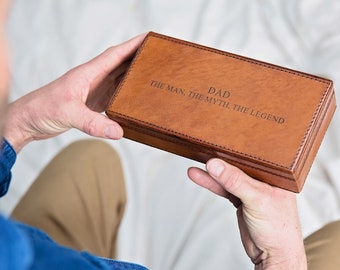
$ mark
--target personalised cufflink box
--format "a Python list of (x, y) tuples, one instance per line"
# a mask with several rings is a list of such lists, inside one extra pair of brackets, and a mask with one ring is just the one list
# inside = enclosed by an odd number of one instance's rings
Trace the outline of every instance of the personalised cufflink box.
[(124, 137), (154, 147), (204, 163), (211, 158), (218, 157), (238, 167), (254, 178), (284, 189), (297, 192), (301, 190), (336, 107), (334, 90), (332, 81), (319, 77), (189, 42), (156, 33), (150, 32), (132, 60), (131, 64), (112, 98), (106, 111), (107, 116), (118, 122), (124, 128)]

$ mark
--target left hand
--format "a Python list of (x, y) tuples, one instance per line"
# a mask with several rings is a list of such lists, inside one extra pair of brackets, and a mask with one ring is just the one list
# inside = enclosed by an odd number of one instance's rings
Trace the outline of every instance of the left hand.
[(146, 35), (140, 35), (120, 45), (112, 47), (90, 61), (72, 69), (56, 80), (45, 86), (26, 95), (9, 105), (7, 121), (4, 135), (18, 153), (30, 141), (51, 138), (72, 128), (76, 128), (92, 136), (113, 139), (120, 139), (123, 135), (123, 130), (119, 125), (102, 114), (118, 84), (122, 74), (126, 71), (127, 63), (140, 45)]

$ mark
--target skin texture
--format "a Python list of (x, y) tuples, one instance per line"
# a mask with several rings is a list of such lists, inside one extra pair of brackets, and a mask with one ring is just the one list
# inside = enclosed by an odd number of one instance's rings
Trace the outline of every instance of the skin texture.
[(40, 140), (50, 138), (60, 134), (72, 128), (78, 129), (92, 136), (103, 138), (116, 139), (120, 139), (123, 135), (123, 130), (119, 125), (102, 114), (119, 81), (127, 66), (127, 62), (131, 57), (144, 39), (144, 34), (136, 37), (123, 44), (109, 48), (104, 52), (90, 61), (71, 70), (56, 80), (47, 85), (24, 96), (9, 105), (7, 123), (4, 135), (14, 148), (18, 152), (28, 143), (34, 140)]
[[(4, 24), (9, 4), (8, 0), (0, 0), (0, 134), (1, 136), (7, 112), (7, 119), (4, 135), (12, 145), (17, 153), (29, 142), (54, 137), (72, 128), (76, 128), (92, 136), (113, 139), (120, 139), (123, 135), (123, 131), (119, 125), (101, 114), (105, 108), (110, 97), (125, 70), (129, 60), (141, 43), (145, 35), (138, 36), (123, 44), (110, 48), (92, 60), (69, 71), (59, 78), (49, 84), (26, 95), (7, 106), (9, 77), (7, 53), (7, 48), (4, 32)], [(194, 182), (218, 195), (226, 198), (235, 206), (242, 242), (247, 253), (257, 269), (307, 269), (306, 259), (297, 211), (295, 194), (266, 184), (251, 178), (238, 169), (218, 159), (211, 159), (206, 166), (206, 171), (196, 168), (188, 168), (188, 175)]]
[(293, 193), (279, 188), (273, 187), (265, 183), (253, 179), (237, 168), (218, 159), (212, 159), (207, 162), (206, 171), (196, 168), (189, 168), (188, 175), (194, 182), (218, 195), (227, 199), (235, 206), (242, 242), (247, 254), (255, 265), (255, 269), (307, 269), (306, 257), (304, 248), (299, 219), (297, 214), (296, 195)]

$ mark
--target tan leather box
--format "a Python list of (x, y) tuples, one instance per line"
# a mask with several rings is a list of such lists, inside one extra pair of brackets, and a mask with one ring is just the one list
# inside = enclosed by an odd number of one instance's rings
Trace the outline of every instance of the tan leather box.
[(124, 137), (201, 162), (206, 162), (209, 158), (218, 157), (240, 168), (253, 177), (273, 185), (296, 192), (300, 192), (336, 107), (332, 81), (308, 74), (263, 62), (207, 47), (155, 33), (150, 32), (136, 54), (128, 70), (112, 98), (106, 112), (109, 117), (121, 124), (124, 130)]

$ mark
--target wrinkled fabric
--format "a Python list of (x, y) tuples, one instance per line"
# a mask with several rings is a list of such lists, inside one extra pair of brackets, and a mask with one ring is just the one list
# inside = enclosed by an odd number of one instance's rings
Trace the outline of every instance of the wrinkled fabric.
[(11, 169), (15, 162), (16, 158), (16, 154), (14, 150), (10, 144), (5, 140), (4, 139), (1, 143), (0, 168), (0, 196), (4, 196), (7, 192), (10, 184), (11, 178)]
[[(39, 229), (10, 220), (0, 215), (0, 261), (2, 270), (43, 270), (47, 269), (54, 270), (60, 269), (69, 270), (73, 269), (92, 270), (96, 269), (109, 270), (146, 270), (146, 268), (138, 265), (119, 261), (101, 258), (94, 256), (87, 252), (80, 252), (61, 246), (56, 243), (45, 233)], [(11, 179), (11, 169), (15, 162), (16, 154), (14, 150), (6, 140), (1, 143), (0, 166), (0, 192), (1, 196), (6, 195)]]

